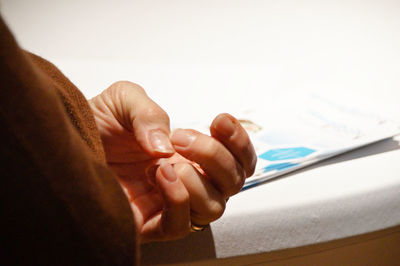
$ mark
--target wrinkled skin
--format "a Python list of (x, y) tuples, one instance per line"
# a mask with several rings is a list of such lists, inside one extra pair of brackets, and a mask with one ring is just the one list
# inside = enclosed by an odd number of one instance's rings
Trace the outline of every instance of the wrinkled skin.
[(149, 98), (141, 87), (131, 82), (121, 81), (114, 84), (102, 93), (89, 101), (102, 139), (107, 161), (116, 174), (130, 202), (141, 242), (177, 239), (183, 237), (189, 233), (191, 223), (199, 225), (206, 225), (220, 217), (224, 211), (227, 198), (239, 192), (246, 178), (253, 174), (256, 161), (254, 149), (247, 134), (235, 118), (227, 114), (219, 114), (210, 125), (210, 136), (188, 129), (178, 129), (171, 133), (168, 115), (155, 103)]

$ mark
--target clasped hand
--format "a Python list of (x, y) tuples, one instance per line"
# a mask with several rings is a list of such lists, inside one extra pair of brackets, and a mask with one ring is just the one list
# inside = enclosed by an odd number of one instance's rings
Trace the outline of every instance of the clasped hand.
[(116, 174), (130, 202), (139, 235), (142, 242), (174, 239), (181, 238), (189, 233), (190, 224), (206, 225), (220, 217), (224, 211), (227, 198), (239, 192), (246, 178), (253, 174), (256, 161), (254, 149), (246, 132), (234, 117), (227, 114), (220, 114), (212, 122), (209, 136), (190, 129), (178, 129), (170, 133), (169, 117), (160, 107), (149, 98), (141, 87), (133, 83), (122, 81), (114, 84), (102, 93), (89, 101), (105, 150), (107, 162)]

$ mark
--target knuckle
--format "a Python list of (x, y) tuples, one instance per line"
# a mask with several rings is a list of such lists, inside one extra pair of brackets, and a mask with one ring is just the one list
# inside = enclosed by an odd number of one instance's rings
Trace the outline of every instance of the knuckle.
[(127, 98), (132, 95), (139, 96), (144, 96), (148, 97), (144, 89), (139, 85), (135, 83), (128, 81), (118, 81), (114, 83), (105, 91), (113, 98), (118, 99), (123, 102), (124, 101), (123, 99)]
[(152, 103), (152, 104), (145, 106), (147, 107), (143, 109), (143, 111), (148, 119), (151, 120), (157, 120), (155, 121), (161, 120), (165, 121), (169, 123), (169, 117), (165, 111), (159, 106), (153, 102)]
[(146, 93), (144, 89), (139, 85), (129, 81), (123, 81), (118, 81), (114, 83), (110, 86), (102, 93), (105, 98), (113, 99), (114, 101), (124, 103), (125, 99), (132, 95), (145, 95), (146, 97)]
[(145, 93), (145, 90), (139, 85), (135, 83), (129, 81), (123, 80), (113, 83), (110, 87), (110, 88), (114, 88), (118, 90), (122, 89), (125, 90), (133, 90), (138, 92)]
[(225, 185), (222, 191), (225, 194), (223, 195), (228, 197), (238, 193), (240, 191), (244, 184), (246, 175), (245, 171), (241, 165), (240, 163), (236, 162), (235, 167), (237, 168), (236, 169), (230, 178), (230, 182), (225, 183)]
[(225, 190), (225, 196), (231, 196), (236, 194), (240, 191), (244, 184), (245, 180), (239, 176), (236, 176), (233, 180), (231, 184)]
[(203, 148), (202, 150), (204, 154), (202, 154), (205, 160), (212, 160), (218, 156), (220, 151), (220, 148), (217, 142), (213, 139), (210, 140), (212, 141), (208, 141), (203, 144), (202, 143)]
[(172, 201), (171, 203), (176, 206), (178, 207), (185, 206), (189, 206), (189, 199), (190, 201), (189, 193), (186, 191), (180, 191), (179, 195), (177, 194), (174, 195), (173, 199), (170, 200)]
[(174, 165), (175, 173), (176, 171), (177, 176), (184, 179), (184, 178), (193, 174), (193, 170), (194, 170), (192, 166), (188, 163), (178, 163)]
[(213, 201), (209, 201), (208, 206), (208, 211), (207, 216), (210, 221), (214, 221), (220, 218), (223, 214), (225, 210), (226, 205), (224, 200), (219, 201), (215, 200), (211, 200)]

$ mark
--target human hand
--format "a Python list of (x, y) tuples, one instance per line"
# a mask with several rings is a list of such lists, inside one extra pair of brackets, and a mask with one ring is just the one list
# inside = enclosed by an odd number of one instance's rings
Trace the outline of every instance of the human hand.
[(90, 102), (103, 143), (108, 164), (115, 172), (130, 201), (138, 231), (142, 241), (163, 240), (181, 238), (189, 232), (191, 222), (196, 224), (205, 225), (220, 217), (224, 211), (226, 198), (238, 192), (242, 186), (245, 178), (253, 173), (256, 159), (253, 148), (245, 131), (233, 117), (225, 114), (217, 117), (211, 127), (211, 137), (192, 130), (175, 130), (171, 136), (172, 144), (169, 138), (169, 119), (166, 113), (148, 97), (140, 86), (129, 82), (117, 82)]

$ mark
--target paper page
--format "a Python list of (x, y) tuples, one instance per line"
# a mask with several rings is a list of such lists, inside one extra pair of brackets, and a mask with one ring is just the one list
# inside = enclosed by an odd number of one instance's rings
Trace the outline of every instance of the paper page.
[(303, 93), (289, 96), (285, 99), (279, 100), (280, 104), (276, 105), (274, 110), (268, 109), (268, 112), (258, 107), (250, 108), (244, 116), (248, 118), (242, 120), (255, 146), (258, 157), (257, 169), (255, 174), (247, 180), (245, 187), (283, 174), (298, 169), (316, 162), (365, 145), (399, 134), (400, 130), (399, 124), (389, 120), (379, 114), (379, 110), (372, 110), (360, 104), (347, 105), (339, 101), (334, 101), (330, 98), (324, 97), (315, 93)]
[[(254, 186), (264, 181), (306, 166), (319, 161), (362, 146), (396, 135), (400, 133), (400, 122), (391, 120), (384, 116), (377, 106), (360, 101), (356, 102), (336, 96), (320, 95), (314, 92), (302, 92), (283, 95), (277, 99), (271, 99), (263, 106), (249, 106), (247, 109), (234, 114), (247, 131), (254, 145), (258, 158), (255, 175), (247, 179), (244, 189)], [(207, 123), (195, 122), (192, 127), (207, 134), (209, 125)]]

